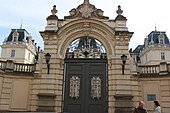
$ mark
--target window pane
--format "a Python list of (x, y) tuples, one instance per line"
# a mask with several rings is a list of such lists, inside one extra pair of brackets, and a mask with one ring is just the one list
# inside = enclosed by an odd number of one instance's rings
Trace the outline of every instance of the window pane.
[(11, 57), (15, 57), (15, 50), (11, 50)]
[(165, 60), (165, 53), (163, 52), (161, 52), (161, 60)]

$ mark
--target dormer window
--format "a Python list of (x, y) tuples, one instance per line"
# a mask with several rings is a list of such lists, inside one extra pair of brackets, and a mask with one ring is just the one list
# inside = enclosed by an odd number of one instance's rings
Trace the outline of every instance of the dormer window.
[(17, 37), (14, 37), (13, 40), (15, 43), (17, 41)]
[(26, 39), (28, 44), (31, 44), (32, 40), (32, 37), (31, 36), (27, 36)]
[(19, 33), (16, 31), (18, 30), (14, 31), (12, 35), (13, 37), (13, 42), (14, 42), (18, 41)]
[(160, 39), (160, 44), (164, 44), (163, 41), (164, 43), (163, 39)]
[(159, 36), (158, 35), (159, 43), (160, 44), (164, 44), (164, 36), (161, 32)]

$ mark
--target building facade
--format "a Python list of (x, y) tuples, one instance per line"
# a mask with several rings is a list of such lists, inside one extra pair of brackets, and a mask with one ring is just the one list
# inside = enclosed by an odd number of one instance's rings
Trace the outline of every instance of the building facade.
[(169, 63), (170, 61), (169, 57), (170, 53), (170, 43), (168, 38), (166, 34), (166, 32), (162, 31), (155, 31), (157, 30), (153, 31), (145, 38), (144, 43), (143, 45), (139, 45), (133, 52), (133, 53), (135, 56), (134, 58), (136, 62), (140, 63), (138, 64), (147, 65), (157, 65), (161, 62), (165, 62)]
[(39, 48), (40, 47), (36, 47), (36, 44), (29, 33), (24, 29), (12, 29), (8, 37), (4, 39), (4, 41), (2, 45), (1, 46), (2, 51), (1, 53), (1, 57), (0, 59), (4, 61), (9, 60), (13, 60), (14, 62), (21, 63), (26, 63), (31, 64), (35, 63), (35, 60), (34, 60)]
[(146, 104), (148, 111), (152, 112), (153, 108), (153, 101), (156, 100), (160, 101), (162, 109), (162, 112), (169, 112), (167, 111), (169, 108), (169, 87), (170, 89), (169, 81), (170, 77), (169, 72), (169, 65), (170, 45), (169, 40), (166, 34), (166, 32), (162, 31), (157, 31), (156, 28), (154, 32), (153, 30), (144, 40), (144, 44), (142, 45), (137, 46), (133, 52), (131, 53), (130, 53), (135, 62), (137, 66), (137, 71), (138, 75), (139, 87), (141, 91), (141, 95), (143, 95), (143, 97), (142, 97)]
[(44, 52), (40, 52), (36, 63), (32, 64), (28, 64), (2, 61), (0, 63), (1, 70), (0, 71), (0, 111), (22, 111), (43, 112), (41, 111), (64, 113), (62, 112), (79, 113), (132, 113), (133, 109), (138, 105), (139, 100), (144, 100), (149, 113), (153, 113), (153, 100), (158, 99), (162, 106), (163, 113), (168, 113), (170, 109), (170, 76), (169, 78), (170, 67), (168, 63), (160, 62), (159, 64), (145, 65), (146, 63), (139, 65), (134, 59), (134, 55), (139, 55), (139, 61), (142, 54), (129, 52), (128, 48), (130, 39), (134, 33), (129, 31), (126, 25), (127, 18), (122, 15), (123, 11), (119, 5), (115, 19), (111, 19), (103, 15), (103, 11), (90, 4), (89, 0), (84, 0), (84, 2), (77, 7), (70, 10), (70, 15), (63, 18), (65, 19), (59, 19), (57, 16), (56, 6), (54, 5), (51, 11), (51, 15), (47, 17), (47, 24), (44, 31), (39, 32), (44, 40)]

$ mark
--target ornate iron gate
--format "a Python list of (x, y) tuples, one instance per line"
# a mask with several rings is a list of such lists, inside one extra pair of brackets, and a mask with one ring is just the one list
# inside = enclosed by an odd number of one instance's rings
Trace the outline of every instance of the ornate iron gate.
[(107, 113), (107, 76), (106, 78), (107, 72), (107, 60), (105, 59), (69, 59), (65, 60), (65, 82), (64, 101), (64, 107), (63, 111), (65, 112), (72, 113)]

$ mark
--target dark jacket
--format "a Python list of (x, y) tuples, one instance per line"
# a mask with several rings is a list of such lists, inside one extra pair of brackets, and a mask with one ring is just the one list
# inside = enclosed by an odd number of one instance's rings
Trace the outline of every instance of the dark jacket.
[(133, 113), (147, 113), (147, 110), (145, 108), (141, 108), (137, 107), (138, 108), (135, 108)]

